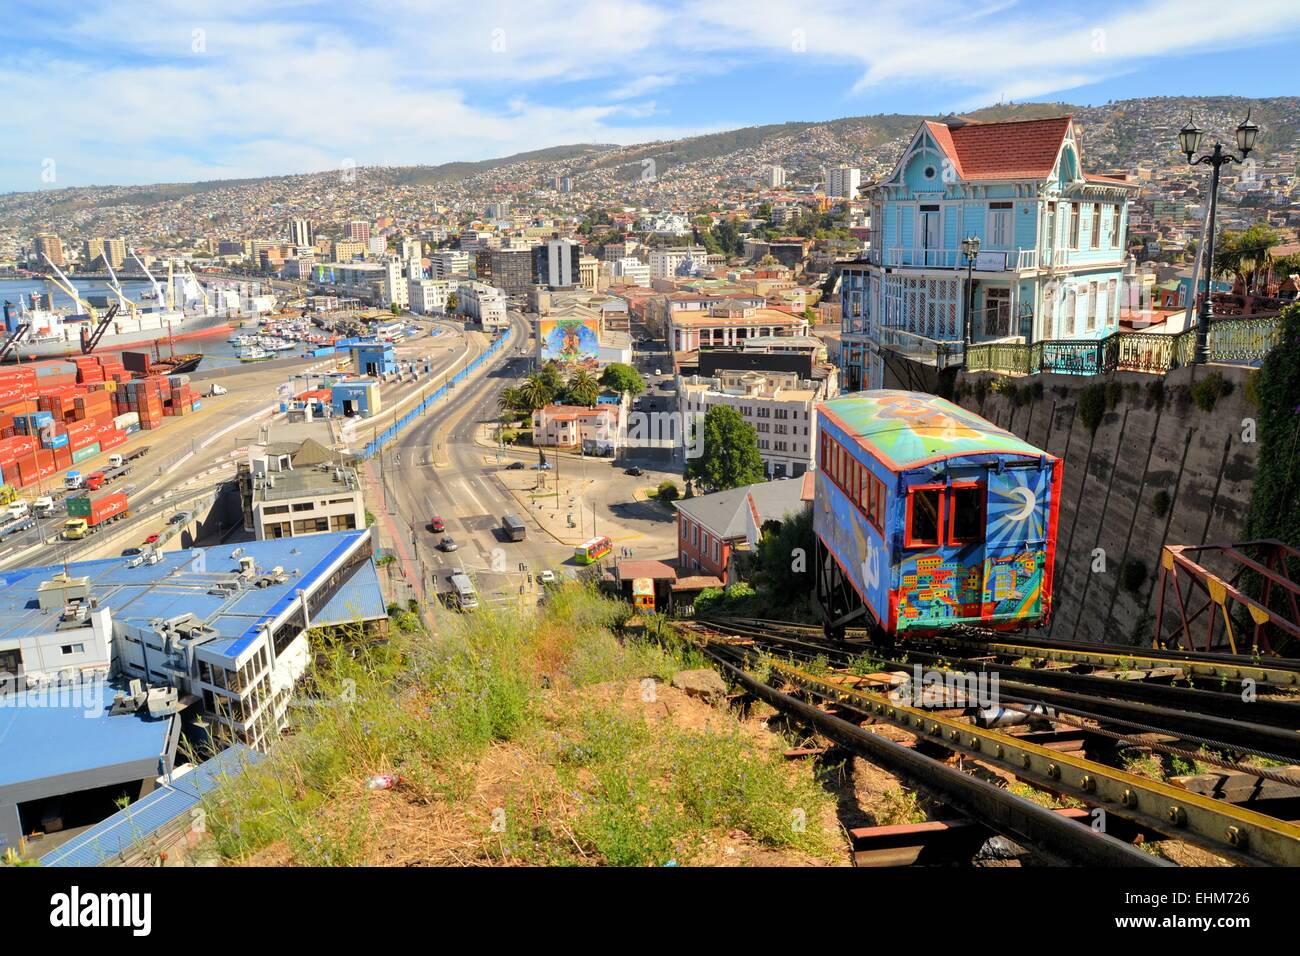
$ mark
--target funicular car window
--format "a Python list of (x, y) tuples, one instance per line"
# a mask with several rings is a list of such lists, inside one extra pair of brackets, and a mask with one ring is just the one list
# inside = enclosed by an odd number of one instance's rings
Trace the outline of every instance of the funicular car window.
[(948, 539), (950, 544), (965, 544), (976, 543), (983, 540), (985, 532), (984, 505), (985, 495), (983, 485), (955, 485), (949, 489), (948, 513), (949, 517)]
[(940, 543), (940, 530), (942, 526), (942, 502), (944, 489), (939, 487), (923, 487), (913, 489), (908, 496), (907, 530), (905, 547), (936, 546)]

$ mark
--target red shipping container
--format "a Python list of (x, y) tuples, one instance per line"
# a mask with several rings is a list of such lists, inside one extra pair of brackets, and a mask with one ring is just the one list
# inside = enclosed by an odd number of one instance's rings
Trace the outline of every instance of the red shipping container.
[(65, 446), (62, 448), (53, 450), (54, 461), (56, 470), (60, 471), (70, 468), (72, 464), (71, 451), (69, 447)]
[(101, 435), (100, 442), (101, 451), (105, 451), (122, 445), (127, 439), (127, 433), (114, 429)]

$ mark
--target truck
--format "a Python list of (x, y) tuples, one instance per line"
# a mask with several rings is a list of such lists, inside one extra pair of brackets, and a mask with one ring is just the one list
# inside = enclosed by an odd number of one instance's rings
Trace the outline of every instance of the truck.
[(110, 469), (118, 469), (135, 461), (147, 454), (149, 450), (149, 446), (145, 446), (125, 454), (115, 453), (110, 455), (108, 464)]
[(0, 485), (0, 506), (5, 506), (15, 501), (18, 496), (17, 491), (9, 484)]
[(508, 539), (513, 542), (524, 541), (526, 536), (526, 526), (523, 520), (518, 515), (512, 514), (505, 514), (502, 520), (502, 527)]
[(104, 485), (112, 482), (128, 473), (131, 469), (126, 464), (118, 467), (92, 472), (84, 476), (83, 483), (86, 488), (92, 490), (97, 490)]
[(77, 490), (83, 487), (83, 477), (79, 470), (70, 470), (65, 475), (64, 481), (66, 490)]
[(43, 518), (52, 515), (55, 509), (55, 503), (53, 498), (49, 496), (42, 496), (35, 499), (32, 503), (32, 511), (34, 516)]
[(68, 520), (64, 523), (63, 538), (70, 540), (79, 539), (96, 530), (105, 524), (121, 519), (129, 515), (127, 495), (121, 491), (102, 490), (73, 497), (67, 499)]

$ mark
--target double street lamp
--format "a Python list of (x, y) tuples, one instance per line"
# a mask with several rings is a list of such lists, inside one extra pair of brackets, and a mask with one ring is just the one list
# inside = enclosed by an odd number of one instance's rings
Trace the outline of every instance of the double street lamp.
[(964, 298), (964, 310), (963, 333), (964, 350), (963, 363), (967, 360), (966, 356), (972, 343), (971, 320), (974, 308), (973, 266), (978, 256), (981, 241), (978, 237), (971, 235), (961, 241), (961, 251), (967, 265), (966, 292)]
[(1208, 362), (1208, 339), (1211, 317), (1211, 295), (1214, 255), (1215, 220), (1217, 208), (1217, 194), (1221, 166), (1232, 163), (1242, 163), (1254, 148), (1259, 128), (1250, 118), (1249, 109), (1247, 117), (1236, 129), (1236, 143), (1240, 156), (1225, 152), (1221, 143), (1215, 142), (1212, 152), (1193, 159), (1204, 133), (1191, 118), (1178, 134), (1180, 148), (1191, 165), (1208, 164), (1212, 169), (1209, 213), (1206, 238), (1204, 292), (1198, 312), (1194, 362), (1200, 364)]

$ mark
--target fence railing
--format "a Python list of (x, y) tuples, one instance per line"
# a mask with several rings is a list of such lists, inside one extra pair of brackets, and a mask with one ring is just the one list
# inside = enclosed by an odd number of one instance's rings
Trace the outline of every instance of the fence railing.
[[(1134, 332), (1118, 332), (1096, 341), (1064, 340), (1045, 340), (1028, 345), (1009, 343), (989, 343), (972, 345), (967, 352), (965, 367), (968, 372), (989, 371), (1019, 375), (1046, 373), (1081, 375), (1107, 374), (1116, 371), (1133, 371), (1160, 374), (1190, 364), (1194, 356), (1196, 329), (1192, 328), (1175, 335)], [(1216, 363), (1257, 364), (1278, 344), (1280, 333), (1280, 320), (1275, 316), (1267, 318), (1218, 320), (1212, 323), (1208, 340), (1209, 360)]]
[(487, 349), (401, 417), (397, 419), (386, 429), (376, 434), (372, 440), (365, 445), (361, 458), (369, 460), (387, 444), (393, 441), (403, 429), (414, 421), (428, 408), (448, 393), (449, 389), (465, 379), (500, 350), (512, 333), (512, 328), (508, 327), (501, 332)]

